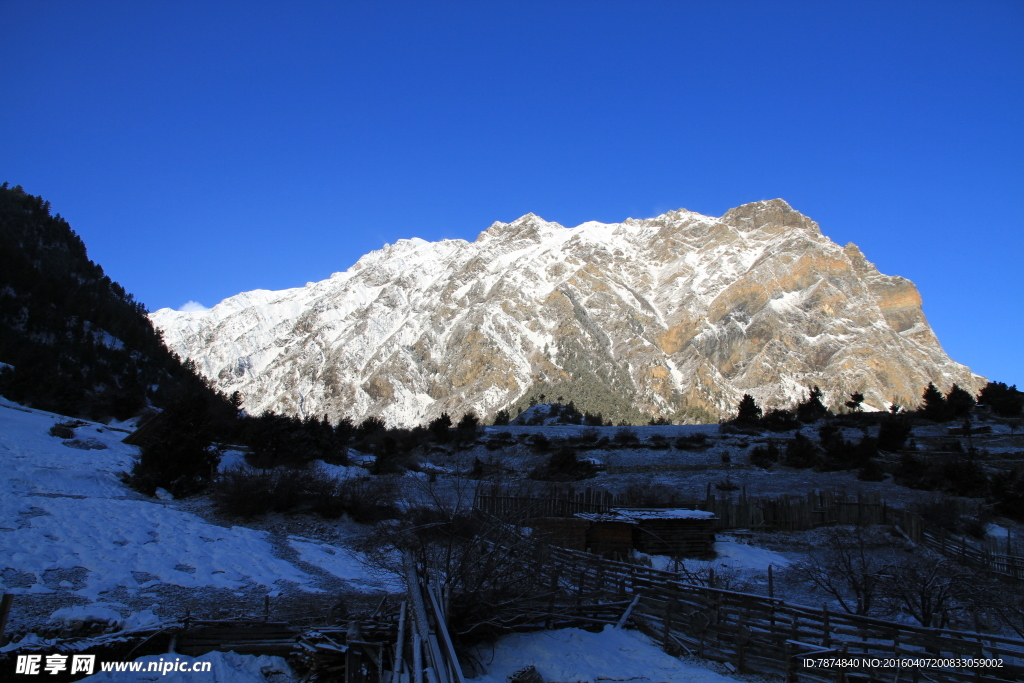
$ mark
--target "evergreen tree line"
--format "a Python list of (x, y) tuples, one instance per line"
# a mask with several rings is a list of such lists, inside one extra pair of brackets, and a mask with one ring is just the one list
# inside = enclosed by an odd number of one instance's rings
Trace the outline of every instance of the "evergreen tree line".
[[(853, 394), (846, 406), (849, 411), (842, 425), (838, 419), (827, 419), (819, 426), (817, 443), (800, 430), (823, 417), (835, 417), (820, 403), (821, 391), (815, 386), (807, 397), (792, 410), (772, 410), (765, 414), (750, 395), (744, 395), (737, 407), (737, 416), (730, 424), (743, 428), (766, 428), (776, 431), (798, 430), (784, 445), (771, 441), (752, 450), (750, 458), (752, 464), (767, 469), (777, 463), (796, 468), (813, 468), (819, 471), (856, 470), (861, 480), (880, 481), (890, 473), (896, 483), (912, 488), (984, 499), (995, 512), (1014, 519), (1024, 520), (1024, 468), (987, 470), (980, 461), (980, 454), (970, 447), (965, 452), (959, 441), (953, 441), (955, 453), (920, 453), (912, 442), (908, 445), (914, 422), (921, 420), (936, 422), (966, 420), (963, 429), (966, 435), (972, 434), (971, 411), (977, 405), (984, 405), (995, 415), (1006, 418), (1019, 417), (1024, 411), (1024, 394), (1012, 386), (990, 381), (976, 397), (954, 384), (944, 396), (932, 382), (923, 392), (921, 405), (911, 412), (894, 405), (888, 413), (860, 414), (861, 394)], [(879, 426), (877, 438), (869, 436), (866, 430), (858, 441), (851, 441), (844, 437), (841, 426), (868, 425), (867, 419)], [(883, 461), (879, 452), (900, 453), (897, 461)]]
[[(894, 403), (889, 410), (893, 414), (912, 415), (937, 422), (963, 419), (969, 417), (973, 409), (979, 405), (985, 406), (995, 415), (1002, 417), (1018, 417), (1024, 414), (1024, 392), (1000, 382), (989, 382), (976, 396), (954, 383), (945, 396), (932, 382), (924, 389), (921, 405), (912, 412)], [(790, 409), (775, 408), (765, 413), (750, 394), (744, 394), (737, 406), (737, 415), (731, 422), (738, 425), (755, 425), (779, 431), (786, 431), (798, 428), (801, 423), (812, 423), (824, 417), (836, 415), (822, 403), (823, 393), (818, 386), (813, 386), (806, 397)], [(844, 403), (849, 415), (862, 414), (863, 393), (855, 393)]]
[(196, 377), (173, 353), (169, 352), (146, 316), (146, 308), (103, 272), (101, 267), (88, 259), (84, 243), (60, 215), (51, 215), (50, 203), (6, 183), (0, 186), (0, 362), (11, 366), (0, 373), (0, 393), (12, 400), (44, 410), (96, 420), (131, 417), (149, 403), (162, 406)]

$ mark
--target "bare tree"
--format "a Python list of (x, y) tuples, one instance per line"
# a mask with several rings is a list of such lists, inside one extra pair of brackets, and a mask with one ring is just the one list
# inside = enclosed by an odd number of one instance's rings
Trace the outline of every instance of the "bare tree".
[(1006, 586), (1001, 586), (1003, 590), (990, 592), (990, 594), (997, 595), (998, 599), (992, 601), (989, 608), (998, 618), (1001, 623), (1016, 633), (1019, 637), (1024, 638), (1024, 592), (1017, 590), (1006, 590)]
[(976, 605), (977, 578), (968, 573), (963, 567), (946, 558), (929, 553), (905, 557), (893, 556), (882, 577), (881, 590), (885, 600), (893, 609), (905, 612), (925, 627), (947, 628), (954, 613), (961, 610), (969, 610)]
[(887, 569), (886, 564), (875, 551), (883, 544), (877, 532), (860, 527), (831, 527), (824, 531), (825, 541), (823, 549), (793, 566), (790, 571), (795, 578), (809, 582), (835, 599), (846, 612), (859, 615), (869, 615), (875, 607), (880, 594), (880, 587)]
[(399, 574), (403, 552), (411, 552), (416, 560), (442, 588), (450, 630), (461, 646), (510, 630), (511, 625), (531, 620), (532, 615), (547, 611), (553, 592), (560, 592), (543, 569), (547, 563), (547, 548), (542, 539), (524, 534), (514, 514), (504, 518), (472, 509), (473, 489), (479, 483), (458, 472), (432, 480), (407, 481), (404, 519), (382, 522), (362, 548), (375, 564)]

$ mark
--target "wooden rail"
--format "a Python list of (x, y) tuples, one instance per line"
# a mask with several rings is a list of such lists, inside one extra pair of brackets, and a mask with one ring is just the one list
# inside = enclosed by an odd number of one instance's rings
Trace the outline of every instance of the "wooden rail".
[(885, 671), (885, 678), (944, 682), (973, 681), (1024, 681), (1024, 640), (983, 633), (927, 628), (788, 603), (778, 599), (682, 583), (670, 573), (608, 560), (586, 553), (557, 549), (552, 551), (559, 572), (591, 590), (599, 587), (628, 596), (640, 597), (630, 616), (634, 624), (662, 643), (668, 651), (687, 653), (730, 664), (742, 671), (783, 675), (789, 680), (836, 681), (841, 673), (865, 673), (865, 669), (815, 669), (802, 667), (802, 656), (815, 652), (820, 657), (888, 659), (1003, 659), (1003, 668), (922, 666), (911, 669)]
[(924, 545), (967, 566), (986, 570), (1001, 576), (1018, 581), (1024, 581), (1024, 557), (995, 553), (989, 550), (990, 546), (984, 545), (979, 549), (968, 543), (965, 538), (952, 535), (941, 529), (926, 528), (922, 531), (920, 542)]

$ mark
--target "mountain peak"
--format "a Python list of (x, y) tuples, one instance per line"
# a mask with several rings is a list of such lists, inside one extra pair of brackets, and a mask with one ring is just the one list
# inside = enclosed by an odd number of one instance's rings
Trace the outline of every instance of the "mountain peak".
[(820, 230), (817, 223), (793, 208), (785, 200), (778, 198), (770, 200), (764, 200), (744, 204), (729, 210), (720, 218), (723, 222), (739, 229), (744, 232), (759, 230), (772, 229), (776, 230), (797, 228), (820, 234)]
[(362, 259), (344, 275), (316, 285), (260, 298), (238, 295), (194, 321), (156, 311), (151, 317), (175, 352), (193, 359), (225, 394), (239, 390), (250, 413), (266, 410), (362, 419), (373, 415), (397, 425), (418, 425), (443, 413), (491, 415), (500, 409), (524, 408), (530, 395), (562, 396), (609, 419), (646, 422), (653, 414), (679, 421), (715, 421), (730, 414), (742, 394), (749, 393), (765, 408), (789, 406), (809, 383), (823, 387), (827, 399), (841, 404), (852, 391), (864, 393), (871, 405), (913, 404), (925, 385), (978, 387), (978, 378), (946, 356), (921, 313), (920, 295), (909, 281), (881, 274), (851, 245), (844, 250), (820, 233), (817, 224), (780, 199), (743, 204), (717, 219), (680, 209), (655, 218), (610, 224), (588, 222), (569, 229), (529, 213), (509, 223), (495, 222), (472, 243), (456, 240), (440, 243), (405, 242), (407, 249), (382, 250)]
[(516, 219), (510, 223), (496, 221), (484, 231), (479, 234), (475, 242), (485, 241), (489, 238), (500, 237), (504, 239), (528, 239), (536, 241), (541, 239), (543, 230), (553, 227), (562, 227), (555, 223), (550, 223), (534, 213), (530, 212)]

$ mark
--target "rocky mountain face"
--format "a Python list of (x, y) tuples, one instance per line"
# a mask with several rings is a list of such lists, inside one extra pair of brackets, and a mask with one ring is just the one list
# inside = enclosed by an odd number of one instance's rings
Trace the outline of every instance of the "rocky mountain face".
[(494, 223), (473, 242), (402, 240), (366, 255), (347, 271), (300, 289), (244, 292), (202, 312), (157, 311), (150, 316), (172, 350), (190, 359), (225, 392), (239, 391), (250, 413), (269, 409), (295, 414), (385, 418), (390, 424), (417, 425), (446, 412), (456, 418), (470, 409), (485, 417), (542, 393), (618, 420), (663, 416), (676, 421), (713, 421), (732, 414), (741, 395), (750, 392), (764, 408), (789, 406), (815, 384), (837, 406), (853, 391), (864, 392), (867, 406), (916, 405), (929, 381), (947, 390), (952, 383), (977, 391), (983, 379), (947, 357), (923, 315), (920, 294), (908, 279), (880, 274), (853, 243), (840, 247), (821, 234), (818, 225), (780, 200), (743, 204), (717, 219), (680, 209), (652, 219), (564, 227), (529, 214), (511, 223)]

